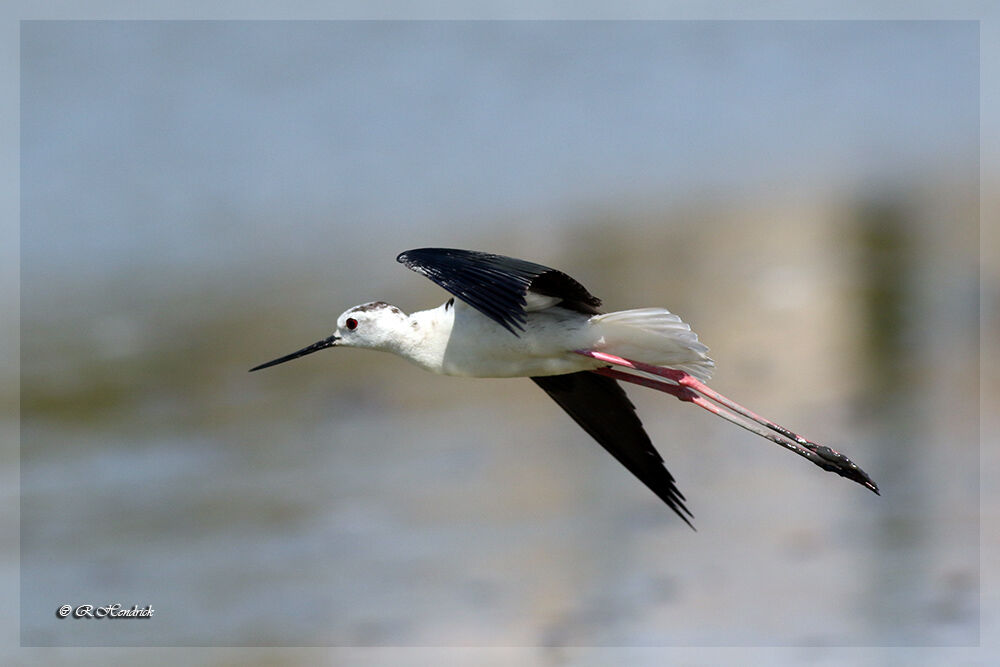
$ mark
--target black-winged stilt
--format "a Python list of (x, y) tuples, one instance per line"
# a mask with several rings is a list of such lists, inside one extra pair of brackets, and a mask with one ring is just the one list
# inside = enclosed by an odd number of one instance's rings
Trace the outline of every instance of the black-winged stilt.
[(529, 261), (484, 252), (426, 247), (401, 253), (396, 260), (424, 275), (455, 296), (436, 308), (407, 315), (397, 307), (378, 301), (355, 306), (339, 316), (334, 334), (302, 349), (250, 369), (256, 371), (331, 347), (361, 347), (392, 352), (427, 370), (441, 374), (478, 377), (530, 377), (586, 431), (688, 524), (693, 516), (617, 380), (634, 383), (672, 394), (795, 452), (824, 469), (860, 483), (877, 494), (878, 488), (868, 475), (842, 453), (810, 441), (754, 413), (704, 385), (715, 365), (695, 333), (679, 317), (662, 308), (646, 308), (601, 314), (598, 308), (602, 302), (567, 274)]

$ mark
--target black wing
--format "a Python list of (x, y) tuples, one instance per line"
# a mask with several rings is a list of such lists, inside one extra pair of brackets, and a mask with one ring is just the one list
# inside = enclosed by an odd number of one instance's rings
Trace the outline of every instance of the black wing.
[(563, 375), (535, 377), (530, 378), (552, 397), (580, 426), (661, 499), (683, 520), (693, 528), (689, 519), (694, 517), (685, 505), (685, 498), (677, 488), (673, 477), (663, 465), (663, 460), (652, 444), (635, 412), (634, 406), (616, 380), (585, 371)]
[(409, 268), (427, 277), (457, 297), (517, 335), (517, 330), (523, 330), (525, 319), (525, 295), (529, 291), (562, 299), (561, 307), (588, 314), (595, 314), (602, 301), (592, 295), (578, 282), (564, 273), (539, 264), (505, 256), (475, 251), (441, 248), (424, 248), (404, 251), (396, 259)]

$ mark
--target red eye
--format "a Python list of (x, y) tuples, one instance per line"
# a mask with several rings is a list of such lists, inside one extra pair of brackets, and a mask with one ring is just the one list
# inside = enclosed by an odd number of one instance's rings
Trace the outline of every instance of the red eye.
[(354, 318), (350, 318), (346, 320), (345, 325), (347, 329), (352, 331), (356, 328), (358, 324), (357, 320), (353, 319)]

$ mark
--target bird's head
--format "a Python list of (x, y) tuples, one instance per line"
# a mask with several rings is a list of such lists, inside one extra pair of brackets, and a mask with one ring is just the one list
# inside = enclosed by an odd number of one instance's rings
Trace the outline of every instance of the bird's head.
[(349, 309), (340, 315), (337, 320), (337, 329), (334, 334), (337, 338), (336, 345), (343, 346), (376, 349), (386, 349), (397, 338), (399, 328), (407, 319), (407, 315), (397, 307), (381, 301), (376, 301), (359, 305)]
[(353, 347), (375, 349), (390, 349), (398, 337), (398, 331), (408, 318), (398, 307), (379, 301), (362, 304), (351, 308), (338, 317), (336, 330), (328, 337), (292, 353), (249, 369), (253, 371), (280, 364), (331, 347)]

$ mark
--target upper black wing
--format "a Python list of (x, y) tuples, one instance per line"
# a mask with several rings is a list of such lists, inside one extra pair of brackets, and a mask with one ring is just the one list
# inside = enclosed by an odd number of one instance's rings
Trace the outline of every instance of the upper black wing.
[(677, 489), (674, 479), (663, 464), (663, 460), (652, 444), (635, 412), (634, 406), (616, 380), (587, 371), (570, 374), (530, 378), (552, 397), (580, 426), (661, 499), (693, 529), (690, 519), (694, 517), (686, 507), (684, 495)]
[(409, 268), (424, 275), (471, 306), (517, 335), (517, 330), (523, 330), (525, 319), (525, 295), (529, 291), (562, 299), (561, 307), (589, 314), (595, 314), (602, 301), (592, 295), (578, 282), (564, 273), (539, 264), (505, 256), (476, 251), (442, 248), (424, 248), (405, 251), (397, 256), (397, 260)]

